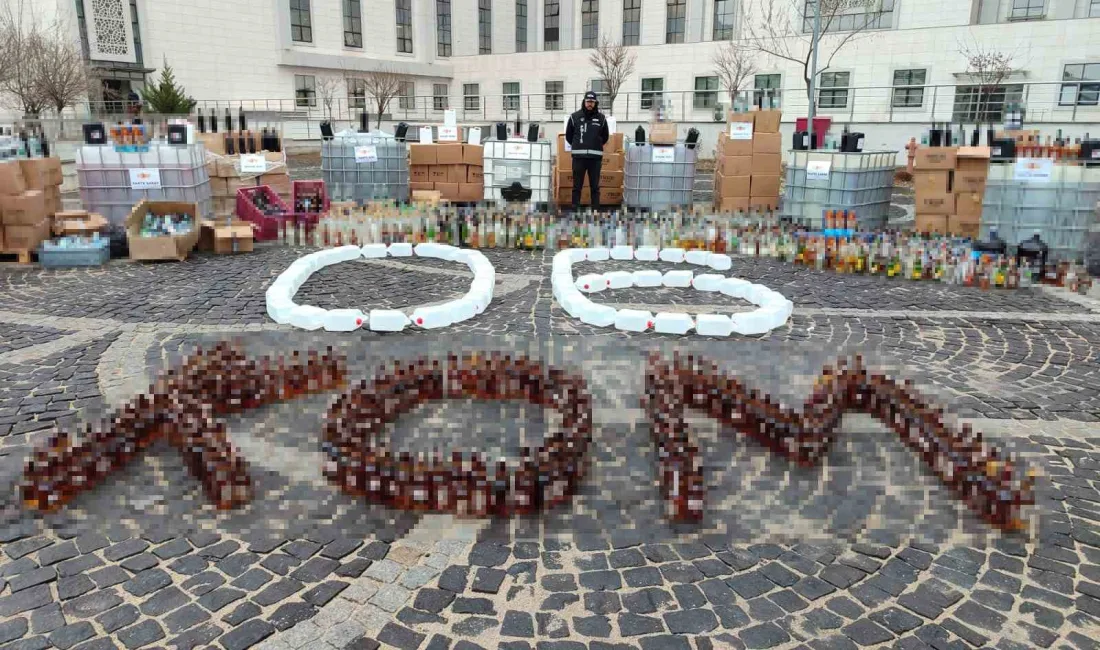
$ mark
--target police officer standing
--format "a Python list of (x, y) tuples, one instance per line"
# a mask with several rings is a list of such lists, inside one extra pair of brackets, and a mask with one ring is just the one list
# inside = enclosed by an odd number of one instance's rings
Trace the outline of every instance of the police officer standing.
[(584, 95), (582, 108), (571, 115), (566, 129), (565, 138), (570, 145), (573, 168), (572, 208), (579, 209), (584, 177), (587, 173), (591, 194), (592, 209), (599, 209), (599, 181), (603, 158), (603, 148), (609, 139), (609, 130), (605, 116), (598, 111), (598, 100), (595, 92), (589, 91)]

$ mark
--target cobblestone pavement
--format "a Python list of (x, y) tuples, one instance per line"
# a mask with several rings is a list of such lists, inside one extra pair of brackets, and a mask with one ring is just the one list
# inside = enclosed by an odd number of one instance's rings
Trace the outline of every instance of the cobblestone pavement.
[[(997, 292), (824, 274), (761, 260), (736, 260), (731, 275), (765, 283), (797, 304), (790, 324), (763, 337), (719, 339), (626, 334), (582, 325), (553, 305), (548, 278), (550, 255), (488, 250), (499, 276), (495, 299), (485, 314), (454, 328), (434, 332), (325, 334), (276, 326), (264, 316), (263, 289), (303, 250), (266, 248), (235, 258), (201, 256), (181, 264), (110, 264), (106, 269), (53, 272), (0, 267), (0, 648), (348, 648), (558, 650), (765, 648), (1097, 648), (1100, 625), (1100, 304), (1055, 290)], [(526, 352), (584, 373), (594, 397), (596, 429), (588, 480), (569, 507), (537, 516), (495, 522), (401, 513), (346, 497), (323, 481), (316, 435), (331, 394), (273, 406), (227, 420), (230, 436), (251, 465), (257, 496), (248, 506), (228, 513), (211, 508), (173, 450), (157, 445), (114, 478), (53, 515), (25, 513), (13, 488), (29, 449), (52, 428), (94, 419), (146, 387), (150, 377), (195, 347), (226, 338), (236, 338), (251, 355), (333, 346), (348, 356), (351, 377), (365, 377), (385, 359), (492, 349)], [(807, 394), (820, 367), (843, 355), (861, 354), (869, 365), (912, 380), (951, 411), (1025, 456), (1043, 472), (1027, 535), (1000, 535), (971, 516), (886, 429), (867, 416), (847, 416), (837, 444), (822, 467), (800, 470), (701, 418), (691, 423), (704, 448), (708, 514), (698, 526), (671, 525), (659, 505), (649, 429), (638, 406), (646, 354), (700, 353), (791, 405)], [(557, 424), (532, 406), (454, 401), (426, 405), (396, 421), (389, 433), (398, 449), (473, 448), (507, 458)], [(350, 262), (318, 272), (299, 292), (299, 300), (325, 307), (409, 307), (446, 300), (465, 291), (470, 275), (454, 264), (417, 260)], [(689, 290), (615, 291), (598, 294), (603, 303), (675, 310), (742, 309), (736, 300)], [(607, 263), (616, 269), (669, 266)]]

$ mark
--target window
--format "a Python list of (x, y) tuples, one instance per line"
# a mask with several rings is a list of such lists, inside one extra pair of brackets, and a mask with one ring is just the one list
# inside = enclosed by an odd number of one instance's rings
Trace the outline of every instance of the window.
[(366, 85), (364, 79), (351, 78), (347, 80), (348, 102), (349, 107), (355, 109), (366, 109)]
[(954, 108), (952, 121), (979, 122), (1002, 122), (1004, 117), (1004, 110), (1007, 105), (1022, 103), (1024, 85), (1014, 84), (1012, 85), (980, 86), (957, 86), (955, 91)]
[(718, 76), (708, 76), (704, 77), (696, 77), (694, 83), (695, 89), (693, 103), (695, 109), (712, 109), (717, 103), (719, 80)]
[(827, 109), (842, 109), (847, 107), (848, 101), (850, 72), (826, 72), (821, 75), (820, 88), (818, 92), (818, 108)]
[[(869, 7), (859, 2), (848, 2), (846, 7), (842, 8), (835, 13), (831, 19), (823, 11), (822, 22), (822, 30), (827, 32), (848, 31), (854, 31), (858, 29), (890, 29), (893, 24), (893, 16), (896, 0), (881, 0), (881, 5), (874, 9), (874, 3)], [(803, 28), (805, 33), (812, 33), (814, 26), (815, 0), (805, 0)]]
[(599, 37), (598, 22), (599, 4), (599, 0), (582, 0), (581, 7), (582, 31), (582, 48), (593, 48), (597, 46)]
[(505, 111), (518, 111), (520, 106), (520, 82), (504, 82), (502, 87), (503, 101), (503, 107)]
[(396, 0), (396, 24), (397, 52), (402, 53), (413, 53), (413, 42), (411, 0)]
[(450, 57), (452, 53), (451, 20), (451, 4), (450, 0), (436, 0), (437, 36), (437, 56), (442, 57)]
[(724, 40), (732, 40), (733, 36), (734, 6), (734, 0), (715, 0), (714, 7), (714, 15), (713, 40), (717, 41)]
[(643, 78), (641, 81), (641, 108), (648, 110), (654, 108), (655, 105), (660, 106), (662, 102), (663, 92), (663, 78)]
[(768, 99), (780, 97), (781, 91), (781, 74), (759, 74), (754, 76), (754, 104), (759, 105), (763, 99), (766, 107)]
[(310, 8), (310, 0), (290, 0), (290, 17), (292, 41), (297, 42), (312, 43), (312, 32)]
[(559, 33), (560, 5), (559, 0), (546, 0), (544, 7), (544, 33), (543, 37), (544, 45), (544, 51), (555, 51), (559, 49)]
[(528, 27), (527, 0), (516, 0), (516, 52), (526, 52), (528, 45)]
[(295, 88), (296, 106), (301, 107), (312, 107), (316, 106), (316, 100), (315, 77), (312, 75), (295, 75)]
[(437, 83), (433, 85), (433, 111), (443, 111), (449, 108), (449, 100), (448, 102), (449, 89), (447, 84), (441, 84)]
[(625, 46), (638, 45), (640, 37), (640, 26), (641, 0), (624, 0), (623, 19), (623, 32), (622, 41)]
[(401, 81), (398, 96), (399, 104), (399, 108), (406, 111), (415, 109), (415, 83), (412, 81)]
[(1088, 17), (1100, 17), (1100, 0), (1091, 0), (1088, 12)]
[(666, 7), (667, 11), (666, 22), (666, 43), (684, 43), (686, 6), (686, 0), (666, 0)]
[(480, 89), (479, 84), (463, 84), (463, 109), (466, 111), (480, 111)]
[(360, 48), (363, 46), (362, 37), (361, 0), (343, 0), (343, 7), (344, 33), (344, 45), (348, 47)]
[(545, 84), (545, 109), (553, 111), (558, 111), (563, 110), (564, 106), (563, 96), (564, 82), (560, 81), (547, 81)]
[(596, 79), (591, 81), (589, 89), (596, 93), (598, 102), (603, 106), (604, 110), (608, 110), (609, 98), (605, 81), (602, 79)]
[(478, 0), (479, 49), (479, 54), (492, 54), (492, 21), (491, 4), (492, 0)]
[(918, 108), (923, 106), (924, 86), (926, 79), (926, 70), (921, 69), (894, 70), (893, 81), (893, 92), (892, 107), (897, 108)]
[(1012, 0), (1012, 8), (1009, 16), (1010, 20), (1025, 20), (1043, 17), (1045, 8), (1045, 0)]
[(1091, 63), (1089, 64), (1073, 64), (1064, 66), (1063, 81), (1075, 83), (1062, 85), (1060, 94), (1059, 106), (1097, 106), (1100, 99), (1100, 63)]

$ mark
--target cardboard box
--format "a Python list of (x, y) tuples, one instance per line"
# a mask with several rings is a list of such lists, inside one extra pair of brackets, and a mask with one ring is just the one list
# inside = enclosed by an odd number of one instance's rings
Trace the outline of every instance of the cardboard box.
[(463, 150), (466, 145), (456, 144), (435, 144), (436, 152), (436, 163), (442, 165), (457, 165), (462, 164), (464, 155)]
[(967, 192), (984, 195), (987, 182), (987, 170), (974, 171), (966, 170), (958, 170), (953, 173), (953, 178), (952, 191), (959, 193)]
[(254, 225), (248, 222), (235, 220), (225, 223), (218, 223), (213, 229), (213, 253), (218, 254), (228, 254), (252, 252), (254, 247)]
[(134, 207), (126, 222), (127, 237), (131, 260), (165, 260), (174, 259), (183, 261), (195, 246), (199, 238), (201, 226), (196, 218), (195, 227), (188, 233), (172, 236), (144, 237), (140, 236), (140, 227), (147, 213), (158, 214), (184, 214), (197, 215), (197, 207), (195, 203), (151, 201), (143, 200)]
[(747, 123), (754, 125), (753, 131), (755, 132), (755, 123), (758, 112), (735, 112), (730, 109), (727, 113), (727, 125), (734, 122), (741, 123)]
[(750, 201), (750, 197), (722, 197), (716, 200), (716, 206), (720, 212), (743, 212), (749, 210)]
[(951, 192), (951, 180), (952, 172), (943, 170), (944, 171), (914, 171), (914, 189), (917, 195), (922, 195), (928, 193), (934, 194)]
[(223, 178), (239, 178), (241, 175), (239, 171), (239, 158), (226, 156), (216, 160), (217, 169), (217, 176)]
[(229, 194), (228, 183), (228, 179), (217, 177), (210, 178), (211, 194), (213, 196), (226, 196)]
[(624, 148), (624, 134), (621, 132), (611, 133), (609, 139), (604, 148), (604, 152), (621, 152)]
[(677, 124), (673, 122), (659, 122), (650, 124), (649, 135), (649, 142), (653, 144), (664, 145), (672, 145), (676, 144), (677, 138)]
[(601, 173), (604, 171), (615, 171), (620, 172), (624, 170), (625, 160), (625, 153), (613, 153), (603, 155), (603, 162), (601, 168)]
[(474, 202), (481, 201), (484, 197), (484, 188), (483, 184), (471, 183), (460, 183), (458, 187), (458, 201), (469, 202)]
[(74, 211), (70, 212), (58, 212), (53, 221), (53, 234), (60, 236), (66, 236), (70, 235), (79, 236), (84, 236), (103, 231), (108, 225), (108, 221), (100, 214), (81, 211)]
[(459, 185), (454, 183), (438, 182), (435, 185), (435, 191), (439, 192), (442, 198), (448, 200), (458, 200), (459, 190)]
[(759, 210), (774, 210), (778, 209), (778, 196), (754, 196), (750, 198), (749, 205), (750, 209)]
[(914, 164), (914, 169), (919, 170), (954, 170), (956, 166), (957, 154), (957, 147), (921, 147), (917, 149)]
[(411, 190), (411, 201), (415, 204), (421, 204), (438, 205), (441, 199), (440, 193), (434, 190)]
[(239, 178), (232, 178), (224, 179), (226, 186), (226, 192), (227, 198), (235, 199), (238, 190), (247, 187), (256, 187), (256, 179), (243, 179)]
[(618, 187), (611, 187), (605, 188), (601, 187), (600, 192), (600, 205), (617, 205), (622, 203), (624, 195), (624, 189), (620, 186)]
[(714, 190), (717, 196), (724, 198), (742, 197), (747, 198), (751, 196), (751, 176), (726, 176), (720, 173), (715, 175), (715, 183)]
[(599, 182), (601, 189), (606, 188), (621, 188), (624, 183), (624, 177), (625, 175), (623, 171), (617, 171), (605, 170), (601, 168)]
[(225, 133), (195, 133), (196, 140), (203, 145), (206, 150), (214, 154), (225, 155)]
[(753, 154), (753, 140), (734, 140), (730, 138), (727, 132), (720, 132), (716, 149), (716, 154), (718, 158), (735, 157), (751, 157)]
[(291, 181), (289, 176), (285, 174), (263, 174), (257, 180), (257, 185), (267, 185), (278, 194), (290, 194), (292, 189)]
[(974, 238), (978, 238), (980, 229), (980, 220), (965, 220), (957, 216), (947, 216), (947, 231), (951, 234)]
[(449, 165), (447, 166), (448, 177), (447, 182), (456, 183), (467, 183), (467, 166), (459, 164), (457, 165)]
[(17, 161), (10, 161), (0, 162), (0, 195), (19, 195), (26, 191), (27, 187), (22, 173), (21, 166)]
[(42, 190), (28, 190), (19, 195), (9, 196), (0, 196), (0, 221), (6, 226), (30, 226), (38, 224), (41, 220), (49, 216), (45, 195)]
[(428, 177), (427, 182), (438, 183), (449, 183), (449, 170), (448, 166), (437, 165), (428, 166)]
[(557, 187), (572, 187), (573, 181), (573, 174), (571, 170), (556, 169), (554, 173), (553, 184)]
[(749, 114), (755, 116), (754, 129), (754, 133), (765, 133), (778, 134), (780, 130), (781, 118), (781, 110), (768, 109), (768, 110), (751, 111)]
[(410, 182), (421, 183), (430, 182), (430, 175), (429, 173), (430, 167), (423, 165), (414, 165), (410, 167)]
[(465, 182), (472, 183), (484, 184), (483, 167), (471, 165), (467, 167), (467, 172)]
[(980, 221), (983, 209), (983, 195), (971, 192), (965, 192), (957, 194), (954, 214), (962, 221)]
[(19, 159), (18, 163), (27, 189), (37, 190), (41, 190), (49, 185), (48, 179), (50, 175), (48, 167), (42, 162), (50, 159)]
[(236, 208), (236, 200), (235, 195), (231, 197), (217, 197), (213, 198), (213, 208), (215, 216), (227, 216), (235, 214)]
[(25, 225), (7, 225), (3, 227), (5, 249), (9, 251), (30, 251), (37, 250), (41, 243), (50, 236), (50, 221), (47, 217), (36, 223)]
[(760, 175), (753, 175), (751, 178), (751, 196), (756, 197), (774, 197), (778, 198), (780, 186), (780, 176)]
[(718, 172), (726, 176), (747, 176), (751, 175), (753, 166), (753, 159), (751, 155), (746, 156), (733, 156), (723, 157), (718, 159)]
[(557, 139), (556, 154), (559, 164), (564, 164), (567, 166), (571, 166), (571, 153), (565, 149), (565, 138), (564, 133), (558, 135)]
[(954, 214), (955, 210), (955, 195), (950, 193), (929, 193), (916, 197), (916, 204), (915, 211), (920, 214), (939, 215), (947, 215)]
[(466, 165), (482, 167), (484, 163), (484, 147), (481, 145), (475, 145), (465, 144), (463, 147), (463, 156), (462, 163)]
[(945, 215), (935, 214), (917, 213), (915, 216), (915, 228), (918, 232), (928, 234), (939, 234), (944, 235), (949, 234), (948, 223), (949, 217)]
[(411, 165), (433, 165), (437, 164), (436, 144), (409, 144), (409, 159)]
[(752, 157), (752, 175), (780, 175), (782, 171), (781, 158), (781, 154), (775, 153), (754, 153)]
[(782, 138), (781, 133), (755, 133), (752, 141), (753, 151), (754, 155), (758, 153), (773, 154), (780, 154), (782, 150)]
[(978, 147), (959, 147), (956, 155), (957, 159), (955, 169), (967, 171), (988, 171), (991, 155), (991, 147), (980, 146)]
[(435, 187), (434, 183), (430, 182), (410, 182), (410, 192), (423, 191), (434, 191)]

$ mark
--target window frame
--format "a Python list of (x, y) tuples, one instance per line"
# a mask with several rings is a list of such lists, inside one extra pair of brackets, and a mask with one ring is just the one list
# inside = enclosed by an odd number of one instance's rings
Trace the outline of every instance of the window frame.
[[(779, 98), (782, 99), (783, 77), (783, 73), (754, 73), (753, 77), (752, 100), (754, 105), (757, 105), (762, 98), (770, 97), (766, 91), (778, 91)], [(774, 86), (759, 86), (759, 78), (770, 78), (778, 78), (778, 85)]]
[[(412, 0), (394, 0), (395, 14), (395, 26), (396, 48), (397, 54), (414, 54), (414, 37), (412, 17)], [(403, 11), (407, 18), (407, 22), (402, 23), (402, 19)]]
[[(550, 79), (544, 81), (544, 109), (552, 112), (557, 111), (564, 111), (564, 90), (565, 84), (564, 80), (558, 79)], [(553, 91), (549, 88), (549, 84), (559, 84), (558, 91)]]
[[(714, 0), (712, 32), (712, 41), (724, 41), (733, 40), (735, 27), (734, 22), (736, 7), (736, 0)], [(729, 15), (729, 23), (728, 27), (722, 27), (722, 33), (719, 32), (719, 16)], [(730, 9), (724, 12), (720, 12), (718, 8), (724, 4)]]
[[(642, 110), (652, 110), (654, 107), (654, 100), (663, 104), (664, 85), (665, 77), (644, 77), (639, 80), (640, 96), (640, 106)], [(646, 89), (646, 81), (651, 82), (656, 81), (660, 82), (660, 89)]]
[(517, 53), (523, 53), (528, 51), (528, 37), (529, 5), (528, 0), (516, 0), (515, 4), (516, 24), (516, 32), (515, 37), (516, 41), (516, 45), (515, 49)]
[[(834, 17), (833, 24), (828, 26), (827, 33), (850, 32), (858, 29), (873, 30), (893, 29), (894, 14), (897, 10), (896, 0), (882, 0), (882, 5), (877, 11), (845, 14), (840, 14)], [(804, 0), (802, 17), (803, 21), (803, 33), (812, 33), (814, 28), (814, 14), (810, 6), (815, 0)], [(871, 23), (864, 26), (860, 26), (857, 19), (860, 15), (870, 17), (864, 22)], [(822, 30), (827, 28), (823, 24)]]
[(606, 108), (610, 101), (610, 97), (605, 89), (605, 81), (602, 77), (589, 80), (588, 89), (596, 93), (598, 102), (606, 109)]
[[(543, 20), (543, 51), (559, 51), (560, 47), (561, 31), (560, 32), (561, 20), (561, 5), (560, 0), (545, 0), (544, 5)], [(553, 32), (553, 39), (549, 38)], [(553, 21), (553, 26), (549, 25)]]
[[(313, 44), (312, 29), (311, 0), (289, 0), (288, 5), (291, 42)], [(297, 28), (299, 36), (295, 38), (295, 31)], [(294, 22), (297, 16), (298, 22)], [(304, 16), (304, 23), (301, 21)]]
[[(519, 111), (521, 102), (522, 85), (520, 81), (504, 81), (501, 86), (502, 90), (502, 106), (504, 111)], [(515, 92), (509, 92), (508, 86), (513, 83), (515, 86)]]
[[(1022, 21), (1039, 20), (1045, 18), (1047, 0), (1011, 0), (1011, 5), (1009, 6), (1008, 21)], [(1037, 8), (1038, 13), (1032, 13), (1037, 10), (1034, 6), (1036, 2), (1040, 5)]]
[[(432, 109), (436, 112), (441, 112), (449, 109), (449, 84), (445, 83), (439, 83), (433, 82), (432, 87)], [(442, 95), (440, 92), (442, 89)]]
[[(1024, 83), (1004, 83), (994, 86), (989, 99), (983, 99), (983, 86), (979, 82), (966, 85), (956, 86), (952, 107), (952, 121), (991, 123), (999, 123), (1003, 121), (1005, 107), (1011, 104), (1022, 102), (1024, 90)], [(967, 113), (960, 113), (960, 96), (965, 96)], [(1000, 102), (999, 108), (993, 109), (993, 101), (999, 95)], [(986, 113), (981, 113), (979, 108), (984, 101)], [(975, 94), (977, 99), (972, 98)]]
[(359, 78), (349, 77), (346, 81), (348, 101), (349, 108), (358, 110), (362, 110), (366, 109), (366, 101), (367, 97), (366, 88), (366, 80)]
[(1092, 0), (1087, 8), (1085, 17), (1100, 17), (1100, 0)]
[[(362, 0), (342, 0), (344, 35), (344, 47), (358, 49), (363, 49), (362, 8)], [(351, 36), (353, 42), (349, 43), (349, 36)]]
[[(665, 0), (666, 16), (666, 33), (665, 44), (684, 44), (686, 35), (686, 24), (687, 0)], [(680, 14), (677, 17), (674, 13)]]
[[(692, 104), (693, 110), (703, 110), (710, 111), (714, 109), (718, 102), (718, 95), (720, 88), (720, 80), (718, 76), (703, 75), (701, 76), (695, 76), (693, 80), (693, 100)], [(706, 87), (700, 89), (699, 84), (700, 80), (709, 80), (713, 80), (713, 88), (710, 87), (710, 81), (705, 82)]]
[[(820, 76), (820, 80), (817, 86), (817, 108), (830, 111), (847, 110), (852, 86), (852, 72), (844, 70), (824, 71)], [(826, 86), (825, 81), (827, 77), (835, 81), (839, 75), (845, 75), (845, 86), (832, 85)], [(832, 99), (827, 106), (823, 99), (826, 95)], [(836, 101), (839, 97), (843, 97), (843, 104), (838, 105)]]
[(478, 26), (479, 54), (492, 54), (492, 0), (478, 0)]
[[(463, 83), (463, 112), (480, 112), (480, 83)], [(470, 100), (474, 100), (472, 106)], [(471, 95), (470, 90), (474, 90)]]
[[(299, 108), (313, 108), (317, 106), (316, 82), (316, 75), (296, 74), (295, 72), (294, 77), (295, 101), (295, 106)], [(299, 83), (304, 81), (309, 79), (309, 83)], [(307, 94), (302, 95), (303, 91)]]
[[(452, 57), (453, 51), (452, 28), (452, 4), (451, 0), (435, 0), (436, 20), (436, 39), (437, 43), (436, 56), (442, 58)], [(445, 8), (445, 12), (440, 10)]]
[[(636, 46), (640, 44), (640, 30), (642, 14), (642, 0), (623, 0), (622, 33), (622, 43), (626, 46)], [(628, 32), (628, 25), (634, 25), (633, 33)], [(633, 11), (633, 15), (627, 13)]]
[[(928, 68), (899, 68), (892, 71), (891, 110), (920, 109), (924, 108), (925, 88), (927, 87), (928, 73)], [(898, 73), (909, 73), (909, 83), (899, 83)], [(921, 72), (922, 80), (919, 84), (912, 81), (913, 73)], [(915, 92), (920, 99), (916, 104), (910, 102)], [(903, 102), (899, 104), (899, 97), (904, 97)]]
[[(416, 84), (414, 80), (409, 79), (400, 81), (397, 97), (399, 109), (405, 111), (416, 110)], [(404, 92), (408, 89), (408, 93)]]
[(599, 43), (599, 0), (580, 0), (581, 22), (581, 49), (595, 48)]
[[(1063, 108), (1080, 106), (1093, 107), (1100, 105), (1100, 61), (1094, 62), (1068, 63), (1063, 65), (1063, 83), (1059, 89), (1058, 106)], [(1067, 79), (1071, 67), (1080, 67), (1081, 71), (1078, 80)], [(1089, 72), (1096, 74), (1095, 78), (1086, 78)], [(1070, 102), (1066, 100), (1068, 90), (1072, 98)], [(1082, 99), (1083, 95), (1092, 99)]]

